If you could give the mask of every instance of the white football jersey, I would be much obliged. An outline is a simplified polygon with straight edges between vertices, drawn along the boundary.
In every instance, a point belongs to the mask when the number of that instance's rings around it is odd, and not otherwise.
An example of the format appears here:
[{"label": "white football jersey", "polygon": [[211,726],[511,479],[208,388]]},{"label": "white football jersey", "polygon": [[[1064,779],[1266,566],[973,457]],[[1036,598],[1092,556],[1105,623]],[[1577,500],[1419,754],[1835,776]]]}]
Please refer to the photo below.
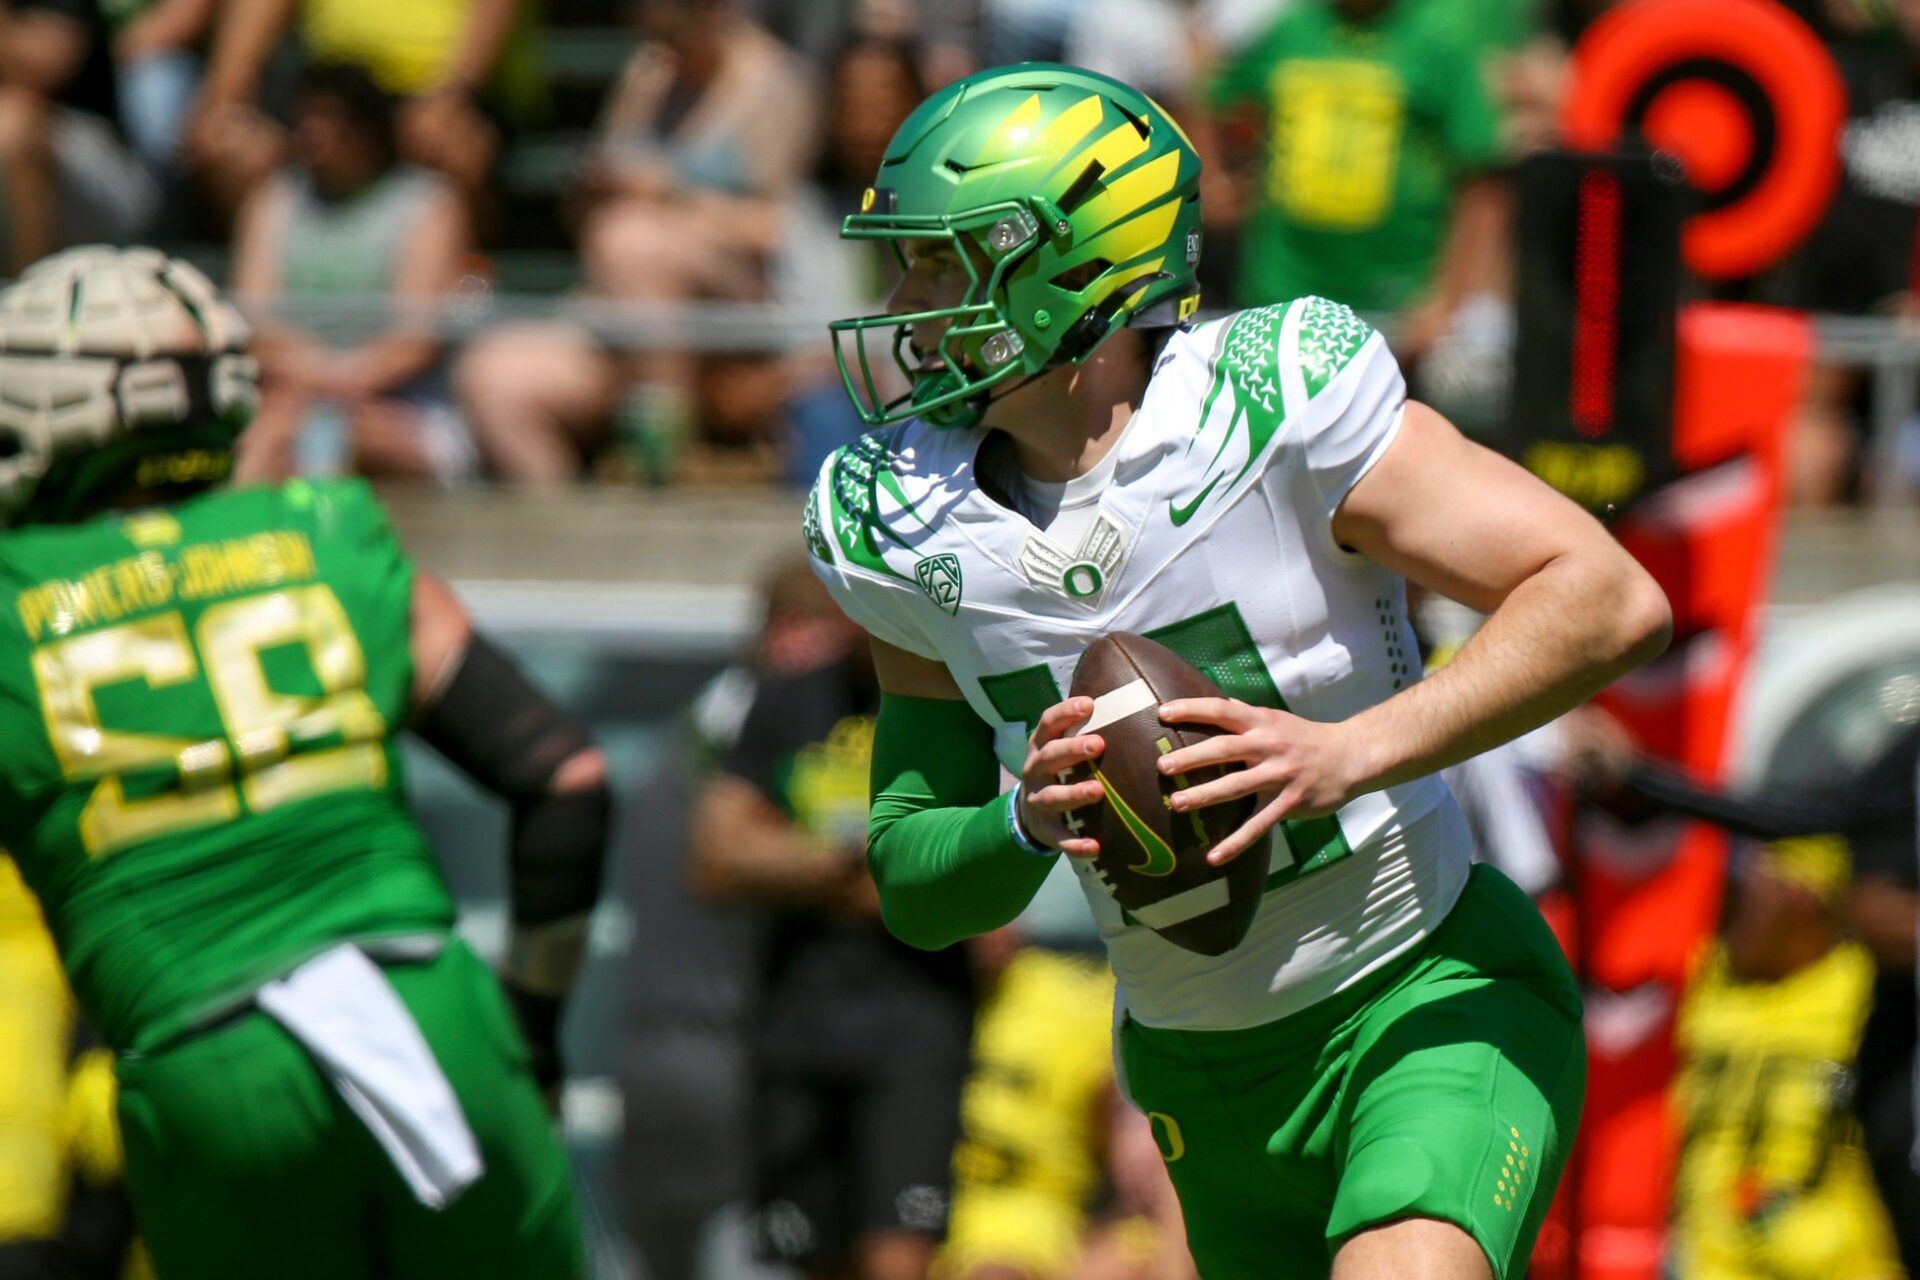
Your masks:
[{"label": "white football jersey", "polygon": [[[814,565],[846,612],[879,639],[946,665],[976,713],[995,727],[1000,759],[1017,774],[1037,715],[1061,699],[1084,647],[1110,631],[1141,633],[1182,654],[1231,696],[1321,721],[1343,720],[1420,678],[1401,578],[1335,543],[1330,520],[1345,494],[1389,446],[1402,418],[1406,386],[1383,340],[1343,305],[1309,298],[1237,314],[1172,336],[1126,432],[1097,518],[1072,547],[1062,545],[981,490],[974,464],[987,428],[935,430],[917,422],[864,436],[829,458],[806,507],[806,533]],[[1172,945],[1122,911],[1088,863],[1072,860],[1109,952],[1126,1010],[1146,1025],[1229,1030],[1266,1023],[1319,1001],[1390,961],[1432,931],[1452,906],[1469,872],[1469,836],[1443,782],[1430,776],[1359,797],[1329,818],[1286,824],[1274,841],[1266,894],[1247,939],[1227,955],[1209,958]]]}]

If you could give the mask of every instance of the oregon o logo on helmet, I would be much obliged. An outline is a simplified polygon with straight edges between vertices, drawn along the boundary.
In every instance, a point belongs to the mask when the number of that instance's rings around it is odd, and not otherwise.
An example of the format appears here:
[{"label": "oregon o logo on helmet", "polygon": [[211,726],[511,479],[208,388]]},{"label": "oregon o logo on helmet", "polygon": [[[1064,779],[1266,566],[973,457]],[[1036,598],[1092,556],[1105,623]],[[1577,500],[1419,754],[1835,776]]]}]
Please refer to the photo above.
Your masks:
[{"label": "oregon o logo on helmet", "polygon": [[[965,338],[967,360],[921,362],[905,359],[901,315],[883,312],[834,320],[830,325],[841,380],[865,424],[874,427],[916,418],[938,429],[977,425],[997,389],[1085,359],[1114,333],[1129,326],[1160,327],[1189,315],[1200,245],[1199,157],[1176,123],[1152,99],[1123,83],[1087,69],[1042,62],[984,70],[939,90],[911,115],[887,147],[868,199],[841,226],[845,238],[888,243],[903,257],[914,240],[952,240],[967,282],[963,290],[931,299],[916,324],[943,318]],[[874,376],[886,357],[869,345],[887,343],[906,389]]]},{"label": "oregon o logo on helmet", "polygon": [[1067,594],[1077,599],[1084,599],[1098,594],[1104,588],[1104,576],[1098,565],[1088,561],[1080,561],[1068,567],[1061,578]]}]

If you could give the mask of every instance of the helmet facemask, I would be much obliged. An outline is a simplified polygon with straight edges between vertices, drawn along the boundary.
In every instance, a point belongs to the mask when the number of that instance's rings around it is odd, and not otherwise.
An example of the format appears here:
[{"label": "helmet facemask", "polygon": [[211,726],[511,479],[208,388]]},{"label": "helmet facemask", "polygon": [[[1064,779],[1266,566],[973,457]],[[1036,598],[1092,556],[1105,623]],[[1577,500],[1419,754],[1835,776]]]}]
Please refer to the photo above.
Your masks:
[{"label": "helmet facemask", "polygon": [[[907,216],[863,213],[845,219],[843,238],[886,242],[902,271],[911,269],[905,246],[910,242],[943,241],[951,243],[970,280],[966,294],[957,304],[920,311],[869,315],[832,323],[836,360],[849,395],[868,426],[877,426],[918,416],[937,426],[963,426],[979,419],[988,391],[1017,375],[1042,373],[1045,364],[1025,359],[1028,343],[1005,309],[1008,279],[1042,242],[1039,201],[1011,199],[953,215]],[[890,355],[894,366],[907,381],[909,390],[887,399],[882,393],[868,349],[868,334],[891,329]],[[914,326],[940,320],[949,322],[933,352],[919,353],[913,346]],[[851,335],[856,361],[850,365],[842,335]]]},{"label": "helmet facemask", "polygon": [[[1184,324],[1198,307],[1197,265],[1200,247],[1199,158],[1178,126],[1150,99],[1115,80],[1080,68],[1033,63],[981,72],[933,94],[897,131],[859,213],[844,220],[843,238],[887,241],[904,268],[910,241],[951,242],[970,283],[959,302],[911,313],[870,315],[831,324],[842,380],[864,422],[873,427],[918,416],[936,427],[972,426],[981,419],[997,387],[1009,387],[1087,358],[1119,327]],[[887,367],[869,352],[867,338],[890,329],[892,366],[908,383],[905,393],[889,396],[880,389]],[[946,326],[934,350],[917,360],[911,331],[934,321]]]}]

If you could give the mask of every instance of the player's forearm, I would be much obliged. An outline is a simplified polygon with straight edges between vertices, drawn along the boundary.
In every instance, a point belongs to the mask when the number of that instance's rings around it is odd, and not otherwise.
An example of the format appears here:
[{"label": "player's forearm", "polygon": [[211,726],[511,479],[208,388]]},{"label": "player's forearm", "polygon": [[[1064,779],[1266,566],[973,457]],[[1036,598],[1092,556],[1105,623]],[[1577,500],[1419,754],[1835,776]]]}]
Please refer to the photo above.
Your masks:
[{"label": "player's forearm", "polygon": [[1504,179],[1490,175],[1479,175],[1463,185],[1456,200],[1434,292],[1451,310],[1470,294],[1492,289],[1499,281],[1498,263],[1507,242],[1509,195]]},{"label": "player's forearm", "polygon": [[330,362],[330,391],[350,400],[378,395],[402,386],[430,370],[439,358],[442,348],[437,341],[405,332],[397,332],[378,337],[359,347],[338,354]]},{"label": "player's forearm", "polygon": [[515,27],[521,0],[476,0],[471,9],[468,25],[436,88],[450,88],[475,94],[486,86],[505,51]]},{"label": "player's forearm", "polygon": [[612,803],[604,757],[585,728],[532,685],[508,657],[483,637],[469,633],[413,725],[420,736],[475,782],[507,803],[512,816],[508,853],[508,897],[513,931],[505,976],[514,985],[539,998],[557,1002],[568,993],[584,953],[588,921],[601,890]]},{"label": "player's forearm", "polygon": [[835,851],[803,838],[758,842],[752,847],[737,846],[726,858],[703,859],[690,870],[690,883],[695,890],[713,899],[787,907],[811,906],[837,895],[849,876],[849,865]]},{"label": "player's forearm", "polygon": [[1357,791],[1373,790],[1430,774],[1511,739],[1566,712],[1665,649],[1671,620],[1664,596],[1648,576],[1615,547],[1610,554],[1569,554],[1553,560],[1515,587],[1452,661],[1432,676],[1346,722],[1362,755]]},{"label": "player's forearm", "polygon": [[297,0],[251,0],[247,3],[230,3],[224,7],[216,27],[207,71],[202,81],[199,108],[248,100],[258,87],[260,74],[296,12]]},{"label": "player's forearm", "polygon": [[999,796],[975,808],[914,809],[897,801],[884,807],[876,797],[868,854],[886,926],[898,939],[921,949],[936,950],[1008,925],[1024,910],[1051,870],[1054,859],[1027,854],[1012,841],[1007,824],[1005,799]]},{"label": "player's forearm", "polygon": [[1029,903],[1055,860],[1026,854],[1010,835],[1005,798],[996,794],[999,773],[990,730],[962,701],[886,693],[876,725],[867,855],[887,926],[899,939],[922,949],[938,949],[1006,925]]},{"label": "player's forearm", "polygon": [[836,895],[852,873],[865,874],[856,850],[850,856],[828,842],[806,834],[779,812],[748,780],[724,774],[708,784],[696,800],[693,811],[687,881],[695,891],[714,899],[784,906],[808,906]]},{"label": "player's forearm", "polygon": [[189,49],[195,45],[208,28],[214,17],[216,0],[163,0],[130,23],[115,40],[116,56],[126,59],[172,50]]}]

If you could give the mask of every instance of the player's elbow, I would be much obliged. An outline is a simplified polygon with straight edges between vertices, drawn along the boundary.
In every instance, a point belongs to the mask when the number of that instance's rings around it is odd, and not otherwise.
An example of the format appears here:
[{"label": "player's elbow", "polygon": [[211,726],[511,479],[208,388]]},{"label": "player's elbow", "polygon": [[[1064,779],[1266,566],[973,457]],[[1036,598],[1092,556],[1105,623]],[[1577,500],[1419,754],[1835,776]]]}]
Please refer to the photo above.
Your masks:
[{"label": "player's elbow", "polygon": [[867,854],[869,871],[874,882],[880,906],[881,919],[888,932],[900,942],[920,950],[938,951],[963,940],[968,935],[958,928],[951,906],[951,896],[937,884],[904,873],[899,849],[887,838],[892,822],[881,820],[870,824]]},{"label": "player's elbow", "polygon": [[963,941],[966,935],[942,925],[938,916],[901,902],[897,895],[891,897],[883,891],[880,895],[882,921],[890,934],[905,945],[919,950],[932,952],[939,951]]},{"label": "player's elbow", "polygon": [[1629,560],[1612,608],[1608,612],[1611,624],[1610,645],[1622,670],[1635,668],[1655,658],[1667,648],[1672,636],[1672,612],[1667,596],[1650,574],[1638,564]]},{"label": "player's elbow", "polygon": [[883,924],[890,934],[900,942],[919,950],[938,951],[961,940],[963,935],[954,932],[951,921],[944,918],[925,886],[909,885],[887,874],[885,858],[875,856],[870,845],[869,868],[874,880]]}]

